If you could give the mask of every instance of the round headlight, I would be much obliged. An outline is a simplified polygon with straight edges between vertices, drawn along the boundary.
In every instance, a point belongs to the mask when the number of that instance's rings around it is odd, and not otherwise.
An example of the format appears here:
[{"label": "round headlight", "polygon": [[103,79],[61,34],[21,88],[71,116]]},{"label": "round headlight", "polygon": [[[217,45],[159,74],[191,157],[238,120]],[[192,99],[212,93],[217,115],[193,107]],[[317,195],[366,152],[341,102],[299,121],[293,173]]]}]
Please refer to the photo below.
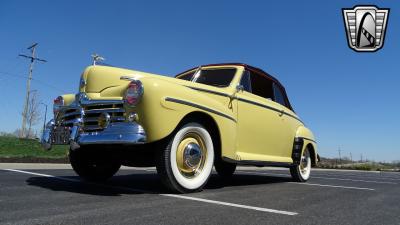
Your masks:
[{"label": "round headlight", "polygon": [[53,104],[53,110],[55,116],[59,111],[60,109],[60,107],[64,105],[64,100],[62,96],[58,96],[58,97],[54,99]]},{"label": "round headlight", "polygon": [[132,107],[136,106],[139,102],[143,94],[144,90],[142,83],[140,80],[134,80],[129,83],[129,84],[125,94],[125,102],[128,106]]},{"label": "round headlight", "polygon": [[84,76],[81,76],[79,84],[79,90],[82,91],[81,89],[82,89],[86,86],[87,82],[86,81],[83,77]]}]

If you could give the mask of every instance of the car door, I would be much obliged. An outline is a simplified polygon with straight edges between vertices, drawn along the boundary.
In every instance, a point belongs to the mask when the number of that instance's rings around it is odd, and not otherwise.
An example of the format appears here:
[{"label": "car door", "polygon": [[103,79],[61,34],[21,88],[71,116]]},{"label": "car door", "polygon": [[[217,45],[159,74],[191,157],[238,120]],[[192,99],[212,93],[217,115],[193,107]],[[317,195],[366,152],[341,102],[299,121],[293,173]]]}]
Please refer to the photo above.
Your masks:
[{"label": "car door", "polygon": [[280,125],[282,128],[282,134],[281,138],[282,142],[280,143],[281,149],[280,155],[283,157],[291,157],[293,148],[293,144],[294,138],[296,134],[297,128],[302,124],[299,118],[295,114],[292,110],[284,89],[280,84],[274,82],[273,86],[274,96],[274,106],[281,112],[280,117]]},{"label": "car door", "polygon": [[[287,134],[287,126],[284,126],[283,118],[284,112],[278,103],[273,101],[274,97],[273,81],[262,74],[247,71],[242,75],[241,84],[244,90],[237,93],[238,107],[237,134],[237,153],[241,160],[280,162],[291,162],[291,157],[287,155],[287,148],[290,135]],[[289,143],[293,145],[293,140]]]}]

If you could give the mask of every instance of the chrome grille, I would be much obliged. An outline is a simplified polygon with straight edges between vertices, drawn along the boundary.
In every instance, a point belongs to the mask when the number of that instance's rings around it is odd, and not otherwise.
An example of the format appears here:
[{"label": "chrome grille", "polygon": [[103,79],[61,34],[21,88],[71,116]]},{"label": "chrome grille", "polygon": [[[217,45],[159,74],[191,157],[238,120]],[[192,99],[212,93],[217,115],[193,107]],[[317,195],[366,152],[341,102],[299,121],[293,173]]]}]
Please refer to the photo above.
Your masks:
[{"label": "chrome grille", "polygon": [[121,122],[125,121],[125,117],[124,115],[125,111],[123,107],[123,104],[108,104],[110,105],[102,104],[96,105],[94,104],[90,104],[92,105],[84,106],[83,127],[84,131],[91,131],[102,130],[102,129],[98,124],[99,119],[100,115],[105,112],[109,114],[111,118],[111,123],[116,122]]},{"label": "chrome grille", "polygon": [[100,131],[104,129],[99,126],[99,118],[101,114],[105,112],[109,114],[111,118],[111,123],[116,122],[121,122],[125,121],[125,111],[123,107],[123,102],[118,100],[104,101],[97,101],[93,100],[83,105],[76,105],[72,107],[69,107],[62,109],[57,117],[58,124],[60,124],[66,127],[72,127],[74,123],[82,119],[83,123],[82,129],[85,131]]},{"label": "chrome grille", "polygon": [[74,122],[80,118],[81,118],[82,111],[81,108],[77,107],[73,107],[75,108],[67,108],[63,110],[60,111],[59,121],[60,121],[62,125],[69,127],[72,127]]}]

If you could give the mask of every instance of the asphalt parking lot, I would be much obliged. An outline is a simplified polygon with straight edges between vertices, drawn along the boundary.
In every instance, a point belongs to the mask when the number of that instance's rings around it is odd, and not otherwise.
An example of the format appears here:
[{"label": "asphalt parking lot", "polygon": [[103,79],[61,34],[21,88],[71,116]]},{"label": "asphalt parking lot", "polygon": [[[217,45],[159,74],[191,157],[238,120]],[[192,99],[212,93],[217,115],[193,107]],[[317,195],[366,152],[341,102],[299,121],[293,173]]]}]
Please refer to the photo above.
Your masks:
[{"label": "asphalt parking lot", "polygon": [[390,173],[323,170],[313,171],[311,180],[307,183],[295,183],[290,181],[288,170],[277,169],[240,167],[230,181],[222,181],[214,174],[203,192],[181,195],[170,194],[162,189],[154,168],[144,168],[122,169],[109,181],[103,184],[82,182],[68,166],[53,167],[48,165],[31,167],[21,164],[0,164],[0,224],[308,224],[364,224],[400,224],[400,173]]}]

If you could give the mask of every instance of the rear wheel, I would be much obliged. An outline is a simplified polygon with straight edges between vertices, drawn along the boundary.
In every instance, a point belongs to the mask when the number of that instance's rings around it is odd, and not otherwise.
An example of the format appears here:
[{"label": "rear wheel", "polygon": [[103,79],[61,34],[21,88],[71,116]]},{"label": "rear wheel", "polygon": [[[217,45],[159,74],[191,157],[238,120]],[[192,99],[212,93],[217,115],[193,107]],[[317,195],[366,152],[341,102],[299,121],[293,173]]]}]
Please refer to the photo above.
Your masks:
[{"label": "rear wheel", "polygon": [[298,182],[305,182],[309,179],[311,171],[311,160],[310,151],[307,147],[303,152],[301,157],[300,164],[296,166],[290,168],[290,172],[293,179]]},{"label": "rear wheel", "polygon": [[99,152],[101,151],[94,152],[89,150],[84,147],[80,147],[79,149],[69,151],[69,159],[72,167],[77,174],[83,179],[89,181],[104,181],[112,177],[120,168],[121,164],[118,160],[113,158],[106,154]]},{"label": "rear wheel", "polygon": [[221,158],[220,160],[216,161],[215,164],[215,168],[218,174],[221,178],[229,178],[232,176],[236,169],[236,164],[223,161]]},{"label": "rear wheel", "polygon": [[185,125],[178,130],[168,142],[165,147],[160,148],[157,158],[157,171],[164,185],[169,189],[175,192],[186,193],[191,192],[200,191],[207,182],[210,176],[212,170],[214,158],[214,151],[212,139],[208,131],[204,127],[197,123],[192,122]]}]

